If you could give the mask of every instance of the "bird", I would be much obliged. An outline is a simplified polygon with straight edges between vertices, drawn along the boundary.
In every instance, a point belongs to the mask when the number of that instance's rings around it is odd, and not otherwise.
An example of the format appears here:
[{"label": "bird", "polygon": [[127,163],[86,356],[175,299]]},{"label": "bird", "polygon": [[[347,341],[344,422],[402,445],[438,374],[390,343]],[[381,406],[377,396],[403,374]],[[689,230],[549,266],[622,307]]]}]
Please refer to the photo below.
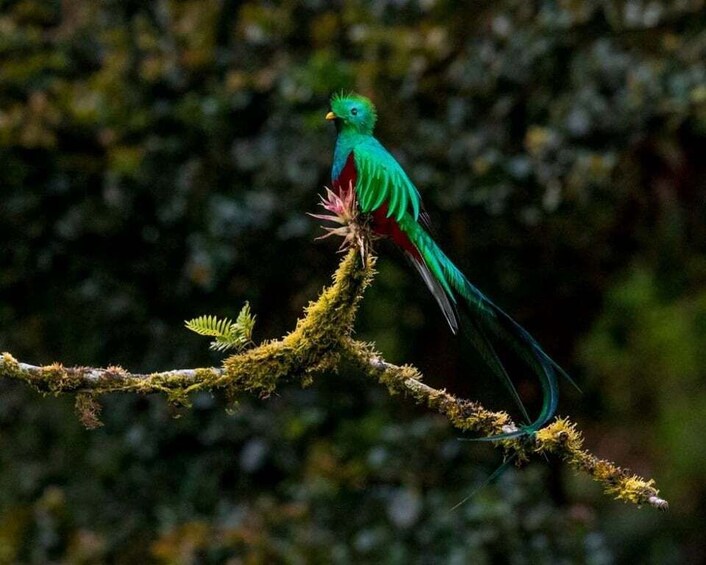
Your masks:
[{"label": "bird", "polygon": [[[416,269],[437,302],[452,332],[456,334],[461,327],[490,369],[504,384],[521,410],[526,423],[508,431],[480,440],[502,440],[532,436],[552,419],[556,412],[559,399],[557,372],[573,382],[563,369],[552,359],[529,333],[470,282],[433,239],[429,218],[424,210],[419,192],[397,160],[373,135],[378,113],[370,98],[357,94],[341,92],[333,95],[325,119],[334,122],[337,133],[331,173],[331,191],[339,196],[353,190],[359,211],[365,218],[374,236],[391,239]],[[511,379],[496,350],[494,343],[502,343],[519,357],[539,379],[542,389],[542,406],[534,421],[530,418]]]}]

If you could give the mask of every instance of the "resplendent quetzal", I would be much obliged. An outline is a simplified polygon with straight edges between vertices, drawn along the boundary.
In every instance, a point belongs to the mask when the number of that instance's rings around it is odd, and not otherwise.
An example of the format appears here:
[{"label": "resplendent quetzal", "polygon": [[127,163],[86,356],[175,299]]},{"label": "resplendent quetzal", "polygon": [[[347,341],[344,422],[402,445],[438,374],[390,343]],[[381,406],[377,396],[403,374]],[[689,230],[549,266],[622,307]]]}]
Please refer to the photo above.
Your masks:
[{"label": "resplendent quetzal", "polygon": [[515,431],[495,436],[488,439],[502,439],[532,434],[549,421],[555,413],[558,401],[557,370],[566,375],[541,347],[531,335],[473,285],[434,242],[428,230],[429,222],[422,208],[418,191],[400,165],[373,135],[377,116],[375,107],[368,98],[355,94],[333,95],[326,119],[334,121],[338,133],[332,167],[332,188],[337,194],[354,188],[360,212],[370,215],[370,226],[374,234],[390,238],[405,254],[418,271],[440,306],[453,333],[459,330],[459,311],[462,315],[463,328],[491,369],[507,386],[528,422],[529,418],[517,393],[491,342],[491,337],[508,345],[540,379],[543,391],[543,401],[540,413],[535,420]]}]

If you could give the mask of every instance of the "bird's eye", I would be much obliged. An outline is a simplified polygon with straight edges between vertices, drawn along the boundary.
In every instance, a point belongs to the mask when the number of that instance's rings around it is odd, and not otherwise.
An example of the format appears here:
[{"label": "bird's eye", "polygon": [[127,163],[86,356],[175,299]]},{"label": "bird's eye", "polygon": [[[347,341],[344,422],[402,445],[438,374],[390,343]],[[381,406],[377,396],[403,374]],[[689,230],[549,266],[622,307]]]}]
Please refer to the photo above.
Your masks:
[{"label": "bird's eye", "polygon": [[351,110],[351,114],[355,116],[356,115],[358,114],[358,109],[356,108],[352,108]]}]

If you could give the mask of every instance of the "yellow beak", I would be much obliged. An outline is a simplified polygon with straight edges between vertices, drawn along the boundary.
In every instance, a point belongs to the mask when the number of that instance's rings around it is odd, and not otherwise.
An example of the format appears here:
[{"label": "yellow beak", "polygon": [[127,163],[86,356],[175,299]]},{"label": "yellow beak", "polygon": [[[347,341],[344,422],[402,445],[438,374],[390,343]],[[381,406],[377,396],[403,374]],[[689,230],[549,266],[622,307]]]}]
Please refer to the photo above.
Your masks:
[{"label": "yellow beak", "polygon": [[325,119],[328,120],[332,120],[336,119],[336,115],[332,112],[330,111],[326,114]]}]

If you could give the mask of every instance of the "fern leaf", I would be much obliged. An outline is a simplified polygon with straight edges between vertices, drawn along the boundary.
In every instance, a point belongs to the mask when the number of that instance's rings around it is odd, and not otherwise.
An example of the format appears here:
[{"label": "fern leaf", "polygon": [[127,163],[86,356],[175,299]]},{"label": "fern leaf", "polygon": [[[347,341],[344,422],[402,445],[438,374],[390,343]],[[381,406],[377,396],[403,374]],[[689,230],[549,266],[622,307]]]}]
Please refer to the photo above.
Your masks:
[{"label": "fern leaf", "polygon": [[210,343],[210,349],[221,352],[231,349],[241,350],[252,342],[252,333],[255,322],[255,316],[251,314],[250,305],[246,302],[238,315],[235,322],[228,318],[220,319],[212,315],[204,315],[185,322],[185,326],[190,330],[200,335],[212,337],[215,339]]},{"label": "fern leaf", "polygon": [[185,324],[187,328],[200,335],[216,337],[226,335],[233,324],[231,320],[227,318],[219,320],[216,316],[210,315],[204,315],[186,322]]},{"label": "fern leaf", "polygon": [[246,343],[251,341],[254,326],[256,318],[251,312],[249,302],[246,302],[236,318],[235,324],[238,328]]}]

